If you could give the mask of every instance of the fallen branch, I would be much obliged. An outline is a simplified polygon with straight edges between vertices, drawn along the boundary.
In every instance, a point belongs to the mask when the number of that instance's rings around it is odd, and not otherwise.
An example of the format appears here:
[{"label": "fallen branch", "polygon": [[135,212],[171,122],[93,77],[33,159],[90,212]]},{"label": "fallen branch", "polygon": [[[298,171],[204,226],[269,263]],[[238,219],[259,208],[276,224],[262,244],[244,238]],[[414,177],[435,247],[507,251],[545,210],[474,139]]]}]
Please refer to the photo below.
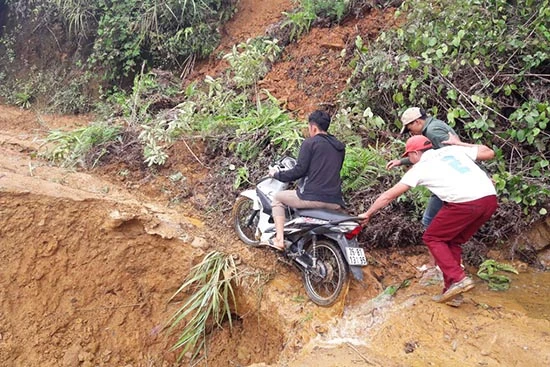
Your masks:
[{"label": "fallen branch", "polygon": [[193,156],[198,162],[200,164],[204,167],[208,169],[210,169],[211,168],[207,166],[201,162],[201,161],[194,153],[186,142],[186,141],[182,139],[182,140],[186,147]]},{"label": "fallen branch", "polygon": [[357,353],[357,355],[361,357],[367,364],[371,365],[375,365],[377,364],[373,363],[370,361],[351,344],[352,343],[346,342],[346,345],[355,352]]}]

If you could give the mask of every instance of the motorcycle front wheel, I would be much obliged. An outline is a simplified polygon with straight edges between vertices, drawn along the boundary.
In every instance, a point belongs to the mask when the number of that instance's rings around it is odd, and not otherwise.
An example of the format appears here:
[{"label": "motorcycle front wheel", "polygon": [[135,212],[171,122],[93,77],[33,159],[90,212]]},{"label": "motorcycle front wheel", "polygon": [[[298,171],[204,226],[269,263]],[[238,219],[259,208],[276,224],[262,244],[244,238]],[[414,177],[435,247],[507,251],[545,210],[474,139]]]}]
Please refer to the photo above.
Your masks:
[{"label": "motorcycle front wheel", "polygon": [[243,196],[239,196],[234,204],[232,212],[232,217],[233,225],[239,239],[248,245],[253,246],[259,246],[260,242],[259,237],[258,225],[260,212],[253,209],[253,203],[252,199]]},{"label": "motorcycle front wheel", "polygon": [[316,264],[310,269],[303,271],[303,279],[306,292],[312,301],[317,305],[327,307],[333,305],[338,299],[342,291],[348,280],[348,269],[347,264],[338,246],[334,243],[330,241],[321,239],[316,242],[315,254],[313,254],[313,246],[311,242],[306,250],[307,254],[312,257],[316,256]]}]

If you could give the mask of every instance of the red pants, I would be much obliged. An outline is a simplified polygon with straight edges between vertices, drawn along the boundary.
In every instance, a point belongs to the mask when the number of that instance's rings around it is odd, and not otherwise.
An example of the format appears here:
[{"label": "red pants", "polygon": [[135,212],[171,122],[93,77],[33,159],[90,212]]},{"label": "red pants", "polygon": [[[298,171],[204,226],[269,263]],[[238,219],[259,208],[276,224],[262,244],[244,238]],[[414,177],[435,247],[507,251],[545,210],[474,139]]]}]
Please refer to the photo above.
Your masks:
[{"label": "red pants", "polygon": [[473,235],[492,215],[496,210],[498,206],[496,196],[492,195],[472,201],[461,203],[444,203],[442,208],[437,214],[423,235],[423,239],[443,274],[445,288],[444,291],[448,289],[452,284],[461,280],[466,276],[461,266],[461,256],[462,250],[461,245],[468,241]]}]

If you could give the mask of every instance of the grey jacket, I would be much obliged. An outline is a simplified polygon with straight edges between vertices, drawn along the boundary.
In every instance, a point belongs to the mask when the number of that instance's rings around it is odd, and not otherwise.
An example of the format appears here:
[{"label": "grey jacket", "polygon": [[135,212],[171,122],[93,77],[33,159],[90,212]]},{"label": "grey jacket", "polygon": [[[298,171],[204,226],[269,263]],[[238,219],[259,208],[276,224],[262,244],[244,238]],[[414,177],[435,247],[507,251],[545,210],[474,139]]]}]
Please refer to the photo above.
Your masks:
[{"label": "grey jacket", "polygon": [[[421,130],[422,135],[426,136],[432,143],[434,149],[438,149],[446,145],[441,143],[449,139],[449,133],[457,135],[453,128],[452,128],[446,123],[431,116],[426,119],[422,132]],[[400,160],[402,165],[411,165],[409,158],[404,158]]]}]

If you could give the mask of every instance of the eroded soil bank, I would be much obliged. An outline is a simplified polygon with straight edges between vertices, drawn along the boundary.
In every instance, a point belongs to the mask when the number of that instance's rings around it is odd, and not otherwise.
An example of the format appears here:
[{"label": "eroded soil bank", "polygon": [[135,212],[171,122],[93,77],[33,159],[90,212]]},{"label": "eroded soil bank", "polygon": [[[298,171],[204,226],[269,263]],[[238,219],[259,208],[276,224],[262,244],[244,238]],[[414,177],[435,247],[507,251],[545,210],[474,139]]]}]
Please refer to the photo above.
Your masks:
[{"label": "eroded soil bank", "polygon": [[[548,273],[535,273],[519,262],[515,264],[523,273],[513,278],[511,291],[494,293],[479,278],[477,287],[466,295],[463,305],[458,308],[433,303],[430,298],[441,290],[440,282],[435,275],[418,269],[429,260],[425,247],[382,252],[368,251],[371,265],[364,269],[365,283],[352,282],[345,297],[331,308],[320,308],[308,301],[298,274],[268,249],[246,247],[236,239],[229,226],[216,228],[201,220],[190,205],[169,206],[162,196],[151,198],[138,190],[127,191],[125,183],[50,166],[36,157],[44,132],[30,114],[2,107],[0,117],[4,128],[0,134],[0,312],[0,366],[174,366],[177,353],[169,350],[176,337],[165,332],[163,326],[179,305],[180,298],[168,301],[193,266],[211,249],[237,255],[242,271],[252,274],[246,283],[237,288],[238,306],[234,316],[234,328],[215,329],[208,344],[208,365],[333,366],[371,365],[380,366],[545,366],[550,364],[550,337]],[[379,296],[388,286],[400,284],[408,279],[411,286],[399,290],[394,297]],[[63,119],[49,116],[48,127],[64,125]],[[180,365],[189,365],[185,358]]]},{"label": "eroded soil bank", "polygon": [[[176,337],[165,329],[166,322],[182,302],[182,297],[169,301],[193,265],[202,259],[206,251],[221,245],[211,242],[210,236],[198,237],[193,234],[197,230],[180,216],[181,222],[168,221],[152,209],[105,200],[87,198],[82,193],[82,200],[25,193],[12,193],[1,191],[0,195],[1,243],[0,251],[0,366],[160,366],[175,365],[176,352],[169,351]],[[220,338],[209,346],[210,365],[226,365],[226,360],[235,360],[238,364],[262,361],[276,361],[282,345],[281,331],[272,325],[278,318],[240,317],[236,315],[234,335]],[[238,308],[247,313],[246,297]],[[240,349],[235,347],[243,338],[247,340]]]},{"label": "eroded soil bank", "polygon": [[[536,273],[517,262],[523,273],[513,278],[511,291],[492,293],[481,280],[458,309],[433,303],[430,298],[441,290],[436,275],[417,270],[429,260],[425,247],[381,252],[368,251],[371,265],[364,270],[366,283],[351,282],[347,296],[330,309],[319,308],[307,300],[299,275],[269,250],[248,248],[237,240],[228,224],[220,229],[202,220],[190,202],[201,202],[206,195],[197,184],[204,173],[186,147],[173,147],[169,169],[189,177],[189,196],[178,206],[169,205],[175,190],[165,177],[149,176],[132,178],[126,167],[114,165],[88,174],[53,167],[37,157],[43,136],[51,129],[85,126],[88,117],[47,116],[0,106],[0,309],[0,366],[175,366],[177,353],[169,350],[175,339],[162,328],[180,303],[168,301],[193,266],[211,249],[237,254],[243,271],[252,273],[248,282],[237,288],[238,304],[232,332],[227,325],[209,334],[208,366],[447,366],[550,366],[549,273]],[[359,34],[371,37],[394,23],[391,10],[371,12],[365,17],[328,30],[314,29],[303,41],[289,46],[280,61],[261,83],[290,110],[303,117],[318,105],[333,101],[350,73],[341,55]],[[267,26],[281,19],[280,12],[293,9],[291,0],[262,1],[242,0],[235,22],[228,25],[220,53],[226,52],[232,45],[265,33]],[[196,66],[196,79],[224,70],[220,60]],[[411,285],[398,291],[395,297],[379,296],[388,286],[400,284],[408,278]],[[180,365],[191,365],[185,358]],[[327,69],[334,78],[327,78]]]}]

